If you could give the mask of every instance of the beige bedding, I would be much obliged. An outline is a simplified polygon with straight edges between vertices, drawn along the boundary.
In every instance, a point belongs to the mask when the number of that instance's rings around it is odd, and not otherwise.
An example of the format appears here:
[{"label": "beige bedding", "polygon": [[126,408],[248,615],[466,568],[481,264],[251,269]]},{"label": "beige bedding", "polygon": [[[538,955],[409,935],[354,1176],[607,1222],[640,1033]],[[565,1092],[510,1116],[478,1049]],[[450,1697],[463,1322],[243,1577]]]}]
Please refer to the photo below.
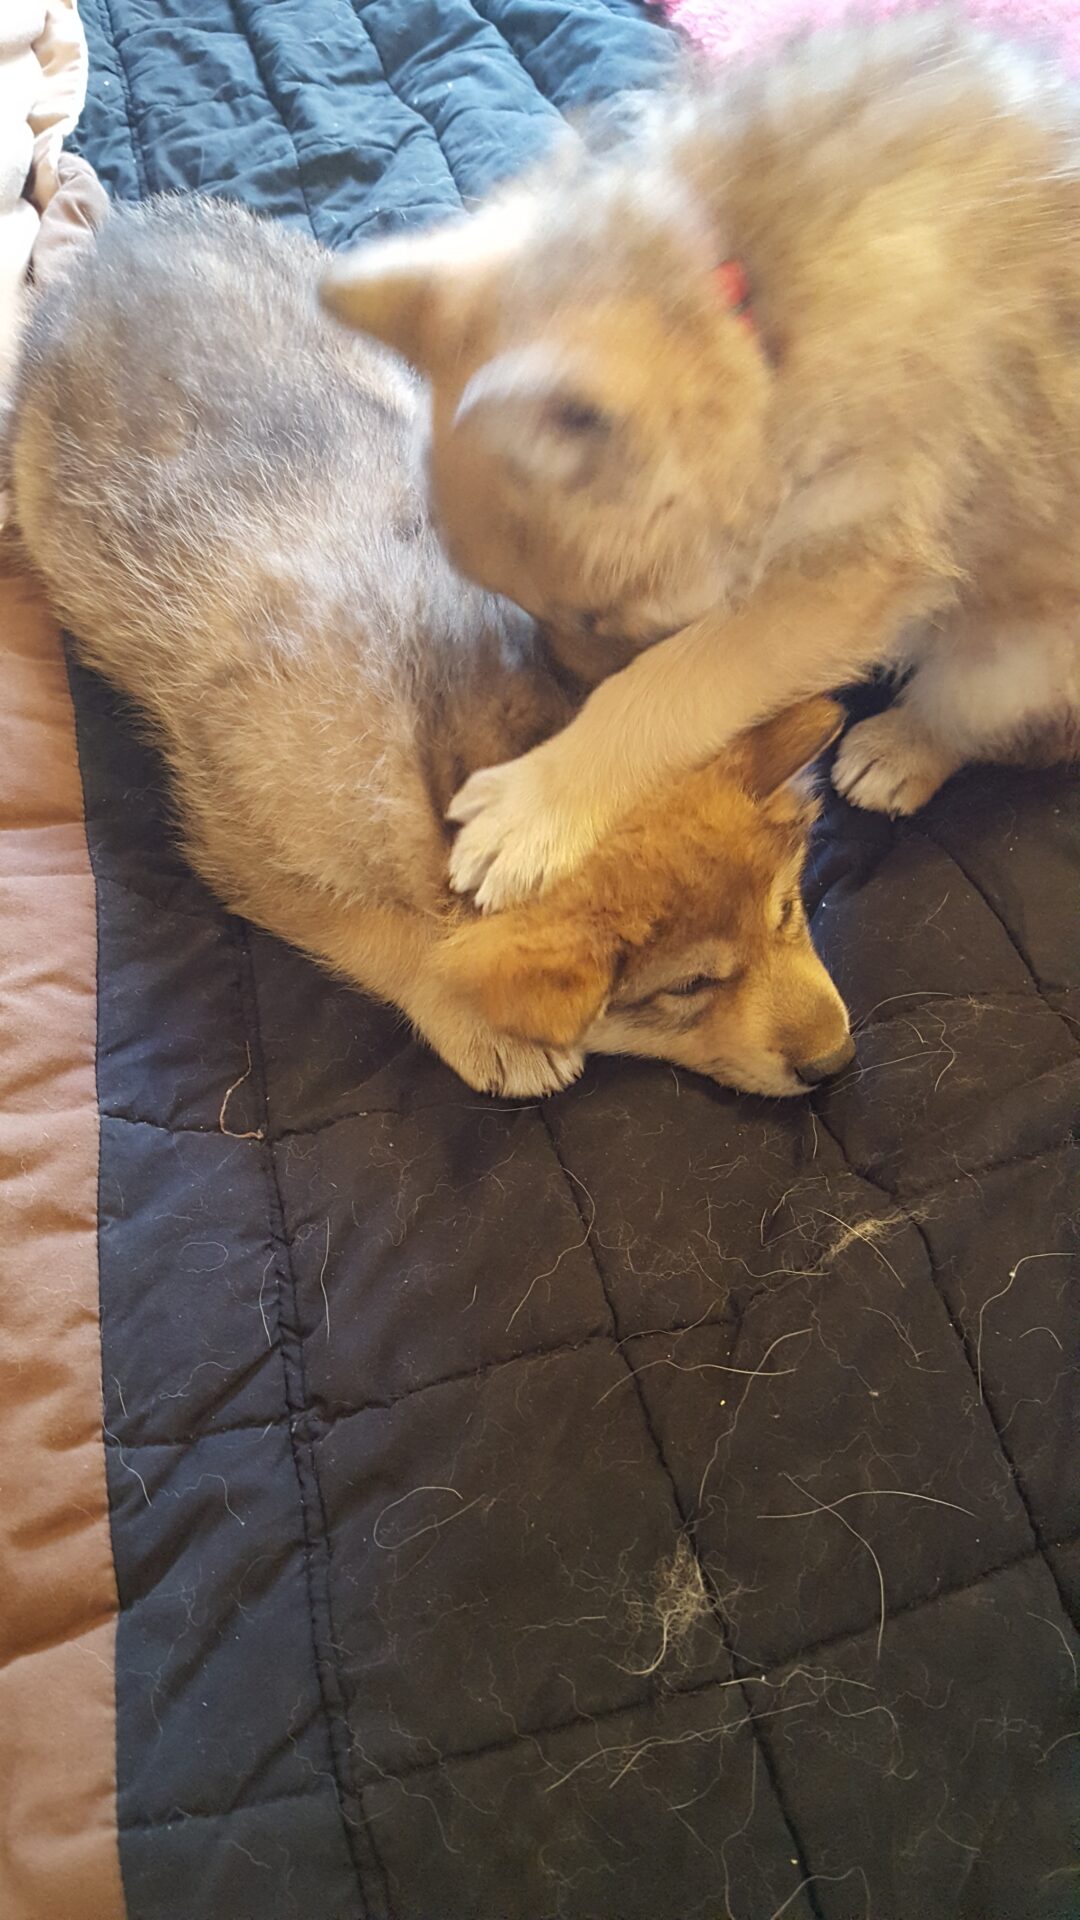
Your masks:
[{"label": "beige bedding", "polygon": [[41,215],[56,189],[58,163],[64,137],[76,125],[85,97],[87,77],[86,43],[75,0],[2,0],[0,7],[0,392],[11,370],[22,290]]},{"label": "beige bedding", "polygon": [[[0,1460],[0,1912],[6,1920],[119,1920],[124,1911],[116,1836],[114,1668],[116,1589],[111,1555],[103,1446],[97,1239],[98,1120],[95,1081],[96,961],[95,895],[86,842],[72,708],[59,634],[34,585],[14,571],[10,550],[0,555]],[[83,163],[62,158],[60,145],[81,111],[86,85],[86,47],[74,0],[0,0],[0,400],[13,363],[20,305],[32,252],[40,241],[47,260],[96,181]]]}]

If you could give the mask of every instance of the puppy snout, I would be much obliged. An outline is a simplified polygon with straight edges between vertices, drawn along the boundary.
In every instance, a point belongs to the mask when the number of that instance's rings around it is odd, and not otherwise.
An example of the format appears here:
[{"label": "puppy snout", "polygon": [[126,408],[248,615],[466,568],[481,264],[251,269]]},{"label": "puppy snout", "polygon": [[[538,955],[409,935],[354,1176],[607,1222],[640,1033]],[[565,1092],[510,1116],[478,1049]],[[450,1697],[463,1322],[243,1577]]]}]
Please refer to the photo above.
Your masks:
[{"label": "puppy snout", "polygon": [[855,1058],[856,1048],[850,1035],[846,1035],[841,1044],[831,1052],[808,1062],[798,1062],[794,1068],[801,1080],[809,1086],[816,1086],[844,1071]]}]

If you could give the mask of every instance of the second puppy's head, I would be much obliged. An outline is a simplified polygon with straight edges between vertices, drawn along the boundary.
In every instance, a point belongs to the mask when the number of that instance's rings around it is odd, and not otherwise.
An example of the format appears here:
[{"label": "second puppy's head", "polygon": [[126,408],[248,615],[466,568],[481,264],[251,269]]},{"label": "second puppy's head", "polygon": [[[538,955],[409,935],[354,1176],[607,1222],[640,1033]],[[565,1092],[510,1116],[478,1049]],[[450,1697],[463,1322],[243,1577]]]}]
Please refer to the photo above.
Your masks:
[{"label": "second puppy's head", "polygon": [[443,946],[439,962],[448,991],[465,999],[494,1027],[553,1047],[653,1057],[696,1071],[740,1090],[776,1096],[798,1095],[848,1065],[853,1055],[847,1012],[811,942],[800,891],[809,828],[817,811],[796,777],[834,739],[843,718],[833,702],[820,698],[791,709],[743,737],[719,763],[670,784],[625,819],[577,869],[534,902],[461,925]]},{"label": "second puppy's head", "polygon": [[375,242],[332,263],[321,296],[334,315],[399,351],[425,374],[432,394],[427,477],[433,517],[456,566],[483,585],[514,600],[558,632],[641,644],[687,625],[743,585],[775,497],[764,432],[772,379],[768,360],[738,307],[738,264],[725,261],[707,216],[666,167],[630,145],[599,160],[572,142],[561,155],[463,220],[423,233]]}]

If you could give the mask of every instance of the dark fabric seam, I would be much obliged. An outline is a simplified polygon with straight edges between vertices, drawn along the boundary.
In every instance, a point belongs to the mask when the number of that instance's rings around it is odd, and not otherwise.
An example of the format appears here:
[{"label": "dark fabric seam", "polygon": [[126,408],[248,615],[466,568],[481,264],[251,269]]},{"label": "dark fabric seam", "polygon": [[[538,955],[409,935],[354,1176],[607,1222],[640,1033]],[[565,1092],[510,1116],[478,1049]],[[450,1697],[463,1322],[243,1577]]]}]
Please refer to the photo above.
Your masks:
[{"label": "dark fabric seam", "polygon": [[[632,1367],[627,1355],[620,1348],[620,1355],[629,1373],[640,1415],[658,1464],[667,1484],[684,1540],[689,1544],[703,1589],[708,1594],[713,1615],[734,1676],[739,1679],[731,1639],[716,1586],[703,1563],[698,1548],[696,1526],[686,1510],[654,1424],[637,1370]],[[752,1700],[742,1683],[739,1688],[757,1752],[795,1850],[807,1905],[815,1920],[826,1920],[811,1888],[810,1863],[802,1838],[787,1806],[772,1756],[762,1737]],[[538,1116],[550,1143],[551,1150],[578,1214],[597,1278],[608,1307],[616,1336],[620,1332],[618,1318],[601,1261],[592,1238],[592,1225],[582,1208],[576,1182],[570,1177],[542,1105]]]},{"label": "dark fabric seam", "polygon": [[137,187],[140,199],[144,199],[152,189],[146,163],[146,155],[136,134],[134,97],[128,68],[118,39],[111,0],[101,0],[102,11],[117,62],[117,71],[125,101],[125,127],[134,167]]},{"label": "dark fabric seam", "polygon": [[[214,104],[233,106],[245,101],[260,101],[271,116],[280,121],[280,117],[272,101],[268,99],[265,88],[238,82],[234,85],[223,85],[214,91]],[[151,118],[161,120],[165,111],[160,101],[152,101],[143,106],[131,101],[131,125],[140,127]],[[234,40],[243,40],[243,36],[233,30],[221,30]],[[117,40],[117,47],[134,39],[135,35],[130,33]],[[175,111],[178,122],[183,114],[183,109],[178,106]],[[328,95],[333,91],[328,84],[324,89]],[[200,192],[200,188],[192,188],[192,192]]]},{"label": "dark fabric seam", "polygon": [[[230,917],[220,901],[211,896],[203,907],[186,907],[142,890],[126,877],[105,870],[102,875],[102,884],[136,900],[158,913],[175,916],[203,927],[217,926],[223,928],[227,926]],[[200,884],[193,870],[189,870],[177,884]],[[97,829],[101,821],[92,816],[88,824]]]},{"label": "dark fabric seam", "polygon": [[[265,1136],[273,1145],[282,1145],[289,1141],[316,1137],[338,1124],[348,1124],[377,1115],[402,1118],[417,1114],[441,1111],[455,1103],[438,1101],[428,1106],[410,1103],[388,1106],[377,1103],[330,1118],[309,1127],[285,1128]],[[102,1108],[102,1119],[133,1127],[142,1127],[172,1135],[191,1135],[236,1140],[238,1136],[215,1125],[200,1126],[188,1123],[159,1121],[144,1115],[125,1113]],[[1011,1168],[1035,1163],[1070,1149],[1070,1139],[1063,1137],[1029,1152],[1012,1154],[996,1160],[992,1159],[962,1171],[959,1177],[988,1175]],[[934,1197],[954,1185],[956,1176],[951,1175],[939,1185],[917,1189],[919,1201]],[[493,1103],[491,1113],[514,1110],[497,1108]],[[1061,1066],[1050,1071],[1061,1072]]]},{"label": "dark fabric seam", "polygon": [[[817,1117],[838,1148],[852,1173],[865,1180],[903,1213],[922,1243],[932,1284],[941,1302],[977,1389],[978,1371],[967,1337],[938,1282],[936,1262],[924,1226],[910,1212],[903,1198],[876,1178],[861,1173],[851,1160],[841,1138],[826,1124],[819,1111]],[[982,1385],[982,1401],[1018,1499],[1025,1514],[1035,1547],[1054,1586],[1062,1612],[1080,1634],[1080,1620],[1071,1608],[1058,1577],[1045,1552],[1045,1538],[1023,1485],[1017,1463],[1005,1439],[984,1379]]]},{"label": "dark fabric seam", "polygon": [[[977,1590],[1000,1575],[1030,1564],[1044,1564],[1044,1557],[1038,1545],[1022,1549],[972,1576],[907,1601],[886,1612],[886,1626],[938,1604]],[[767,1662],[766,1672],[832,1652],[860,1638],[876,1637],[877,1625],[835,1634],[810,1642],[782,1660]],[[762,1663],[750,1661],[744,1656],[737,1655],[736,1663],[757,1673],[762,1670]],[[1080,1540],[1080,1534],[1050,1543],[1056,1547],[1072,1545]],[[1069,1619],[1069,1613],[1063,1608],[1064,1618]]]},{"label": "dark fabric seam", "polygon": [[167,1438],[138,1439],[114,1437],[106,1440],[106,1447],[121,1447],[125,1453],[154,1449],[163,1451],[172,1448],[189,1448],[202,1442],[241,1433],[263,1433],[269,1428],[287,1425],[293,1417],[286,1411],[268,1419],[237,1422],[221,1427],[209,1427],[197,1433],[189,1433],[175,1439]]},{"label": "dark fabric seam", "polygon": [[[722,1317],[710,1314],[684,1323],[674,1322],[666,1326],[636,1328],[619,1337],[616,1329],[529,1348],[417,1383],[385,1398],[367,1400],[355,1405],[330,1405],[317,1411],[307,1406],[295,1418],[298,1427],[312,1423],[328,1430],[340,1422],[391,1409],[423,1393],[482,1377],[504,1368],[534,1361],[549,1361],[609,1343],[616,1352],[633,1342],[651,1339],[678,1339],[685,1334],[709,1328],[738,1338],[747,1313],[766,1292],[775,1297],[776,1288],[764,1283],[741,1302],[738,1312]],[[293,1416],[287,1414],[266,1419],[250,1419],[207,1427],[199,1432],[176,1437],[124,1438],[117,1443],[127,1449],[180,1447],[241,1432],[260,1432]],[[845,1164],[852,1177],[886,1199],[903,1213],[906,1225],[918,1228],[903,1202],[881,1184],[860,1173],[846,1159]],[[1032,1161],[1046,1161],[1052,1154],[1071,1152],[1068,1142],[1028,1158]],[[839,1147],[837,1135],[821,1121],[827,1136]],[[588,1251],[595,1267],[597,1258],[590,1245]],[[929,1259],[924,1234],[919,1237]],[[638,1371],[627,1364],[631,1376]],[[792,1281],[804,1276],[793,1272]]]},{"label": "dark fabric seam", "polygon": [[1052,1004],[1031,960],[1014,932],[1002,915],[994,906],[984,888],[974,874],[961,861],[956,854],[924,826],[920,825],[913,829],[928,843],[943,854],[957,870],[981,900],[1000,928],[1030,977],[1036,995],[1049,1012],[1064,1026],[1071,1042],[1073,1053],[1080,1053],[1080,1036],[1074,1030],[1069,1017]]},{"label": "dark fabric seam", "polygon": [[[151,1120],[143,1116],[132,1115],[102,1108],[100,1112],[100,1119],[132,1127],[143,1127],[172,1136],[190,1135],[236,1141],[240,1137],[216,1126],[198,1126],[181,1123],[170,1123]],[[254,1146],[258,1144],[254,1139],[241,1143]]]},{"label": "dark fabric seam", "polygon": [[[904,1184],[902,1197],[898,1186],[891,1185],[883,1174],[860,1171],[850,1160],[846,1161],[848,1169],[857,1177],[885,1196],[905,1205],[921,1204],[953,1188],[960,1178],[983,1178],[1012,1168],[1039,1161],[1074,1144],[1075,1138],[1061,1121],[1056,1121],[1052,1136],[1039,1147],[1027,1153],[1010,1153],[999,1159],[991,1158],[969,1167],[962,1165],[958,1154],[950,1161],[956,1171],[945,1179],[925,1185],[916,1181]],[[1022,1080],[1008,1090],[1008,1097],[1016,1097],[1072,1074],[1076,1064],[1072,1058],[1064,1058],[1029,1079]],[[821,1108],[817,1106],[813,1110],[827,1133],[839,1145],[836,1134],[825,1123]],[[932,1144],[939,1160],[943,1150],[942,1141],[939,1135]],[[895,1159],[897,1155],[894,1149],[885,1159]],[[1065,1083],[1071,1087],[1071,1079]]]},{"label": "dark fabric seam", "polygon": [[[414,1113],[436,1111],[462,1103],[445,1100],[423,1105],[411,1103],[385,1107],[375,1101],[371,1105],[337,1115],[307,1127],[285,1128],[272,1136],[277,1145],[290,1139],[315,1137],[334,1126],[366,1118],[373,1114],[382,1113],[399,1116]],[[1043,1153],[1056,1151],[1061,1142],[1056,1141],[1031,1153],[1008,1155],[999,1160],[991,1160],[967,1170],[975,1174],[997,1171],[1001,1168],[1042,1157]],[[918,1189],[920,1199],[941,1191],[953,1184],[953,1175],[936,1185]],[[528,1109],[497,1106],[494,1100],[484,1111],[520,1112]],[[1047,1070],[1047,1074],[1061,1073],[1072,1062],[1062,1061]],[[1022,1091],[1021,1086],[1010,1091]],[[1028,1082],[1021,1085],[1031,1085],[1036,1083]]]},{"label": "dark fabric seam", "polygon": [[[558,108],[542,92],[536,80],[528,60],[515,44],[506,30],[486,13],[476,0],[471,0],[472,10],[482,22],[491,28],[507,48],[515,62],[536,86],[539,97],[552,108],[557,117],[563,118]],[[543,39],[536,42],[532,51],[539,51],[552,35],[546,34]]]},{"label": "dark fabric seam", "polygon": [[[603,1725],[627,1713],[637,1713],[655,1703],[655,1696],[645,1696],[641,1700],[590,1715],[578,1714],[548,1725],[520,1729],[520,1733],[490,1741],[476,1748],[441,1754],[437,1759],[412,1762],[386,1777],[399,1778],[435,1771],[449,1763],[466,1762],[498,1752],[510,1752],[520,1745],[531,1745],[556,1733]],[[1042,1562],[1038,1550],[1028,1549],[1006,1559],[979,1575],[898,1607],[886,1617],[889,1623],[975,1590],[991,1579],[1021,1567]],[[871,1625],[811,1643],[780,1660],[754,1663],[739,1655],[737,1663],[757,1676],[769,1677],[774,1673],[819,1655],[831,1653],[858,1640],[876,1638],[876,1626]],[[691,1699],[728,1686],[728,1682],[713,1679],[674,1687],[662,1697],[667,1701]],[[1071,1540],[1058,1544],[1074,1544]]]},{"label": "dark fabric seam", "polygon": [[317,1800],[324,1790],[319,1787],[309,1787],[273,1794],[257,1800],[238,1803],[229,1808],[211,1811],[190,1810],[179,1807],[164,1816],[130,1818],[117,1822],[120,1834],[154,1832],[195,1821],[204,1822],[232,1819],[236,1815],[303,1800]]},{"label": "dark fabric seam", "polygon": [[393,96],[418,124],[426,128],[434,142],[450,182],[461,203],[465,198],[435,126],[429,117],[421,108],[406,100],[392,80],[381,49],[366,16],[366,11],[361,0],[346,0],[349,10],[366,37],[376,57],[385,84]]},{"label": "dark fabric seam", "polygon": [[[326,1724],[333,1777],[348,1854],[356,1877],[360,1920],[374,1920],[367,1884],[376,1878],[381,1915],[390,1916],[384,1871],[367,1830],[351,1765],[351,1745],[340,1674],[331,1653],[323,1657],[316,1605],[316,1552],[320,1544],[329,1552],[324,1530],[321,1543],[311,1509],[312,1496],[318,1501],[320,1524],[325,1523],[313,1444],[298,1437],[298,1417],[307,1412],[305,1370],[298,1284],[287,1233],[283,1199],[273,1146],[264,1141],[262,1148],[271,1239],[281,1251],[274,1263],[277,1286],[275,1305],[291,1451],[298,1490],[304,1548],[303,1554],[313,1661]],[[241,997],[252,1060],[252,1077],[264,1115],[268,1114],[268,1082],[253,963],[245,927],[238,926]],[[329,1619],[329,1564],[317,1584]],[[282,1311],[283,1297],[287,1290],[291,1326]]]},{"label": "dark fabric seam", "polygon": [[[572,1715],[468,1748],[444,1752],[436,1759],[407,1763],[400,1768],[380,1770],[376,1780],[398,1781],[528,1746],[563,1732],[601,1727],[628,1714],[639,1713],[657,1704],[657,1694],[651,1694],[596,1713]],[[989,1580],[1043,1560],[1039,1550],[1028,1549],[967,1580],[904,1604],[888,1615],[889,1623],[982,1587]],[[124,1821],[121,1831],[153,1831],[186,1819],[205,1821],[225,1820],[239,1814],[283,1801],[317,1797],[317,1790],[299,1790],[247,1802],[212,1812],[176,1812],[175,1822],[170,1816]],[[874,1634],[875,1628],[869,1626],[812,1643],[781,1659],[764,1663],[739,1658],[741,1665],[766,1678],[790,1665],[831,1652]],[[729,1681],[713,1679],[676,1686],[659,1696],[664,1705],[729,1689]],[[1061,1547],[1080,1543],[1080,1534],[1052,1544]],[[362,1783],[361,1793],[377,1781],[373,1778]]]},{"label": "dark fabric seam", "polygon": [[[244,1421],[207,1429],[195,1435],[188,1433],[181,1438],[140,1440],[126,1438],[110,1444],[120,1444],[127,1453],[145,1447],[187,1446],[203,1439],[215,1439],[225,1434],[250,1431],[261,1432],[287,1418],[299,1433],[311,1425],[328,1431],[342,1421],[389,1410],[421,1394],[468,1380],[480,1379],[504,1367],[568,1356],[594,1346],[615,1345],[609,1332],[587,1336],[577,1341],[560,1341],[549,1346],[528,1349],[519,1354],[508,1355],[417,1384],[385,1399],[367,1401],[355,1406],[330,1407],[317,1412],[308,1406],[296,1415],[290,1414],[273,1419]],[[729,1323],[705,1321],[701,1325],[725,1326]]]},{"label": "dark fabric seam", "polygon": [[296,183],[299,189],[310,231],[314,240],[321,241],[304,178],[304,166],[299,153],[292,127],[271,85],[258,47],[257,30],[246,14],[243,0],[228,0],[229,11],[237,25],[238,37],[249,46],[258,77],[268,104],[280,123],[289,141],[294,156]]},{"label": "dark fabric seam", "polygon": [[566,1357],[596,1347],[613,1345],[611,1334],[601,1332],[575,1341],[566,1340],[476,1364],[428,1382],[422,1382],[384,1400],[367,1402],[355,1407],[342,1406],[330,1407],[314,1417],[329,1426],[373,1412],[386,1411],[427,1391],[485,1378],[503,1368],[536,1361],[545,1361]]}]

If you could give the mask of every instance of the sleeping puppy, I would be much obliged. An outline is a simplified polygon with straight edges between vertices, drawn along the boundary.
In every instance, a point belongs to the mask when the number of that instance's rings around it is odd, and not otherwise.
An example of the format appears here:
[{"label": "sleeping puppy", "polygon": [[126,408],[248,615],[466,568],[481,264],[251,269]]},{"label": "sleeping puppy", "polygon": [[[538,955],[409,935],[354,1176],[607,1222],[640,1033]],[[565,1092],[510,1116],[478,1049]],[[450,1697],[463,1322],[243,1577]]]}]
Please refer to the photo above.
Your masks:
[{"label": "sleeping puppy", "polygon": [[794,1094],[848,1063],[852,1052],[844,1007],[811,946],[798,892],[811,809],[792,780],[838,730],[831,702],[807,702],[747,737],[724,766],[684,776],[600,841],[583,868],[545,900],[484,922],[448,890],[445,806],[473,768],[526,750],[569,718],[572,702],[526,615],[456,578],[428,524],[409,461],[422,396],[398,361],[347,336],[320,313],[315,290],[327,258],[306,241],[224,205],[163,201],[112,215],[35,302],[18,380],[12,453],[16,520],[25,549],[85,658],[139,705],[170,763],[189,858],[226,903],[401,1011],[471,1087],[518,1097],[545,1094],[573,1079],[587,1050],[654,1055],[767,1094]]},{"label": "sleeping puppy", "polygon": [[1080,558],[1075,505],[1080,485],[1080,104],[1051,69],[939,14],[808,36],[752,65],[735,63],[662,94],[620,130],[568,148],[465,220],[429,234],[380,242],[336,262],[323,293],[336,315],[403,351],[433,382],[428,481],[436,520],[459,567],[554,624],[598,688],[568,729],[524,759],[474,775],[455,802],[454,880],[486,906],[502,905],[572,867],[620,812],[659,779],[713,757],[734,734],[793,700],[849,682],[881,662],[910,675],[892,709],[851,729],[836,758],[834,781],[856,804],[901,815],[918,809],[965,762],[1068,759],[1080,751]]}]

